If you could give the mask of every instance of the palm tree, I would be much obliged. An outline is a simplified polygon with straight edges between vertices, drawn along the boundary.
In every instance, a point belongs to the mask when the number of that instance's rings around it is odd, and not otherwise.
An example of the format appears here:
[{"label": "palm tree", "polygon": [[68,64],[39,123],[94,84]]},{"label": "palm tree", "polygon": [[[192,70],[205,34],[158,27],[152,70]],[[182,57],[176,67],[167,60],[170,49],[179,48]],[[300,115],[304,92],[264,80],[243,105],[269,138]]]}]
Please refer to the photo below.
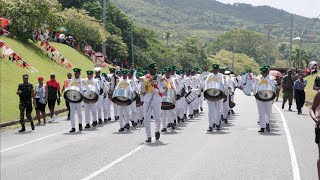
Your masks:
[{"label": "palm tree", "polygon": [[[296,48],[296,49],[293,50],[292,55],[293,67],[298,68],[299,68],[299,56],[300,50]],[[302,66],[303,67],[307,66],[309,63],[309,57],[305,51],[306,50],[302,50],[301,52],[301,56]]]}]

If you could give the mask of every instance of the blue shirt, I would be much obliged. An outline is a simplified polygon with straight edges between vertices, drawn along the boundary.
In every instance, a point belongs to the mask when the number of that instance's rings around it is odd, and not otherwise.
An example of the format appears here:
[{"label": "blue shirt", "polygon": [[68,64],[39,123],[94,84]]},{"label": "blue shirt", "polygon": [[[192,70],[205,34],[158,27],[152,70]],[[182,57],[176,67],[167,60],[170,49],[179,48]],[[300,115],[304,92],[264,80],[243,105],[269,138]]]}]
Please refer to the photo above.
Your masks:
[{"label": "blue shirt", "polygon": [[307,81],[306,80],[302,80],[302,83],[299,79],[297,80],[296,80],[294,84],[294,88],[298,90],[304,90],[305,86],[307,85]]}]

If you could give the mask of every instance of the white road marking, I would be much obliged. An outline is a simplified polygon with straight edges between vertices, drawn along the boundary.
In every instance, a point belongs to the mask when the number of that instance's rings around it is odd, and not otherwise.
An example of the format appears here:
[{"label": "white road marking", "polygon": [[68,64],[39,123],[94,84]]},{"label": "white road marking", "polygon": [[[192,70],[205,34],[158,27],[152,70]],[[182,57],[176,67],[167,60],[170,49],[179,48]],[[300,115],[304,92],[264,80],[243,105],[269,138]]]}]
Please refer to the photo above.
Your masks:
[{"label": "white road marking", "polygon": [[83,180],[89,180],[94,178],[100,174],[104,172],[115,165],[119,163],[130,156],[134,154],[140,150],[144,147],[146,146],[144,145],[145,144],[141,145],[134,149],[128,153],[124,155],[107,165],[103,167],[97,171],[91,174],[87,177],[82,179]]},{"label": "white road marking", "polygon": [[300,177],[299,167],[297,161],[295,152],[290,133],[286,120],[283,114],[279,108],[274,104],[273,106],[277,109],[281,117],[283,125],[283,127],[285,131],[287,139],[290,155],[291,159],[291,163],[293,172],[293,178],[294,180],[298,180],[302,179]]},{"label": "white road marking", "polygon": [[36,142],[50,137],[60,134],[66,131],[61,131],[63,132],[60,132],[46,136],[41,138],[30,141],[22,144],[18,145],[5,149],[1,150],[0,152],[3,153],[3,152],[11,150],[22,146]]}]

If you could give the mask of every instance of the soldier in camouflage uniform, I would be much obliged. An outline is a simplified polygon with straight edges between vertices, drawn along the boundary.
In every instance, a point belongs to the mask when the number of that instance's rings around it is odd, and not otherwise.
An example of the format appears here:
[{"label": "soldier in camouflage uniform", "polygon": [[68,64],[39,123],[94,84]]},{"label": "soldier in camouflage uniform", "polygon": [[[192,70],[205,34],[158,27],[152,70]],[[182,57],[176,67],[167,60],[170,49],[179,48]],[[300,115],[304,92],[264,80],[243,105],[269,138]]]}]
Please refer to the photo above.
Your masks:
[{"label": "soldier in camouflage uniform", "polygon": [[29,76],[26,74],[24,75],[23,76],[23,83],[19,84],[17,92],[17,96],[18,94],[20,98],[19,108],[20,112],[20,123],[22,127],[20,131],[19,129],[19,132],[25,132],[25,127],[24,114],[26,111],[26,116],[31,125],[31,129],[34,130],[35,128],[31,115],[32,109],[32,100],[35,104],[34,97],[34,90],[33,85],[28,82],[28,80]]},{"label": "soldier in camouflage uniform", "polygon": [[283,99],[282,108],[283,110],[286,103],[288,99],[289,101],[289,109],[287,110],[292,111],[291,109],[293,98],[293,94],[294,78],[292,76],[292,71],[290,70],[288,70],[287,76],[284,77],[282,81],[283,97]]}]

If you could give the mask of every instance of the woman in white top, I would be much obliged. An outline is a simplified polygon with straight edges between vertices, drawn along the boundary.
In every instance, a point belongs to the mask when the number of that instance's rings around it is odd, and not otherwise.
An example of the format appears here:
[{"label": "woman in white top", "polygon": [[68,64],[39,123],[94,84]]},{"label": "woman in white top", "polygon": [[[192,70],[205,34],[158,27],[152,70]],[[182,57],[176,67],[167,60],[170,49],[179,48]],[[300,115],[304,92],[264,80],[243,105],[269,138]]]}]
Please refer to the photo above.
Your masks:
[{"label": "woman in white top", "polygon": [[45,116],[46,115],[45,110],[46,105],[48,96],[48,89],[45,83],[44,85],[43,82],[44,78],[42,77],[38,77],[38,81],[39,83],[35,88],[35,105],[36,115],[38,120],[38,124],[36,125],[40,125],[41,123],[41,119],[40,112],[41,112],[44,123],[44,124],[46,123]]}]

